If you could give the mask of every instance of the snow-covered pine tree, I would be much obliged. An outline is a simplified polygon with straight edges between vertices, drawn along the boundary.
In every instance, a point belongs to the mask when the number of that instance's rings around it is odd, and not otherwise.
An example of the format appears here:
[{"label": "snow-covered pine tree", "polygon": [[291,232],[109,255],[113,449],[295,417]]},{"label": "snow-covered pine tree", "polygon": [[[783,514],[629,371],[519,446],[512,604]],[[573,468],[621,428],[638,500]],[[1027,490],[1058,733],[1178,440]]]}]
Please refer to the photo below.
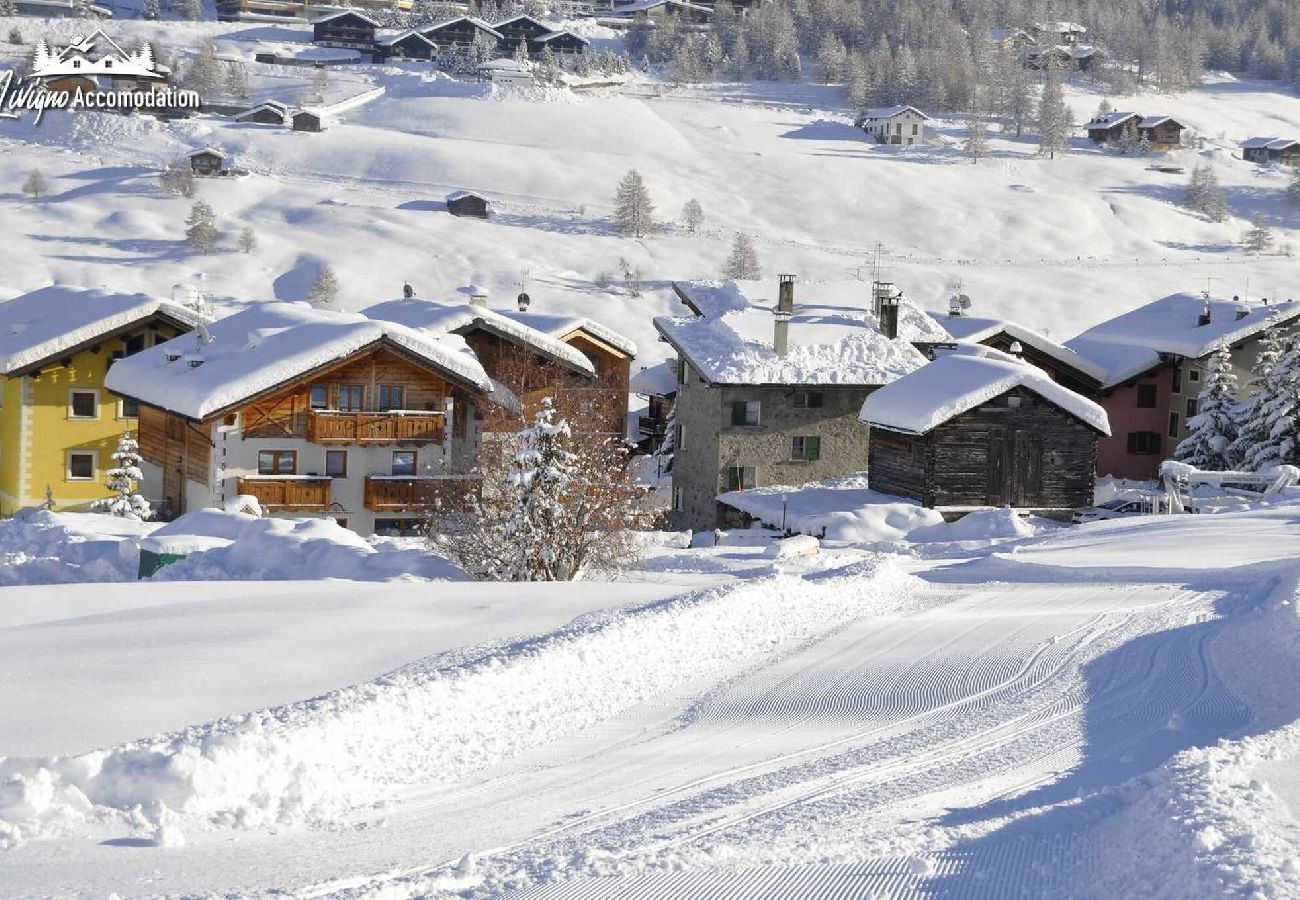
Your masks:
[{"label": "snow-covered pine tree", "polygon": [[975,108],[968,116],[963,143],[963,150],[971,159],[973,164],[978,164],[979,160],[988,156],[988,141],[982,108]]},{"label": "snow-covered pine tree", "polygon": [[194,176],[191,166],[184,162],[174,162],[167,165],[160,174],[160,186],[164,191],[187,198],[193,197],[195,191]]},{"label": "snow-covered pine tree", "polygon": [[1035,106],[1033,92],[1028,75],[1023,65],[1016,64],[1011,74],[1006,89],[1006,109],[1004,114],[1014,129],[1017,139],[1022,136],[1025,129],[1035,117]]},{"label": "snow-covered pine tree", "polygon": [[49,186],[47,181],[39,169],[32,169],[28,174],[22,185],[21,189],[23,193],[35,199],[39,199],[48,193]]},{"label": "snow-covered pine tree", "polygon": [[822,69],[822,81],[827,84],[839,83],[845,80],[848,57],[844,43],[832,32],[828,31],[824,37],[818,50],[818,61]]},{"label": "snow-covered pine tree", "polygon": [[205,202],[200,200],[194,203],[186,223],[186,240],[191,249],[196,252],[205,254],[211,252],[215,247],[219,234],[217,227],[215,214],[211,206]]},{"label": "snow-covered pine tree", "polygon": [[1108,98],[1103,97],[1099,104],[1094,118],[1100,118],[1113,112],[1113,107]]},{"label": "snow-covered pine tree", "polygon": [[309,289],[308,299],[312,306],[319,308],[330,308],[335,305],[340,289],[339,281],[331,266],[322,262],[316,278]]},{"label": "snow-covered pine tree", "polygon": [[577,474],[575,454],[568,448],[571,434],[568,422],[557,417],[550,397],[544,399],[531,424],[521,434],[521,447],[516,455],[508,484],[518,492],[514,512],[507,525],[506,534],[516,546],[516,563],[507,576],[514,581],[551,581],[570,580],[575,576],[561,537],[570,531],[566,495]]},{"label": "snow-covered pine tree", "polygon": [[743,233],[737,233],[722,273],[724,278],[734,280],[756,280],[762,277],[761,267],[756,250],[750,237]]},{"label": "snow-covered pine tree", "polygon": [[1238,386],[1236,376],[1233,372],[1229,348],[1223,347],[1214,353],[1197,401],[1197,414],[1188,420],[1189,434],[1175,449],[1174,458],[1203,470],[1216,471],[1233,470],[1240,461],[1235,452],[1238,429],[1236,417]]},{"label": "snow-covered pine tree", "polygon": [[[200,45],[193,59],[184,74],[183,83],[184,87],[196,91],[202,96],[214,93],[221,88],[222,74],[220,64],[216,57],[216,44],[210,39],[206,39]],[[190,11],[186,11],[185,18],[195,18]]]},{"label": "snow-covered pine tree", "polygon": [[1040,145],[1039,152],[1053,159],[1058,152],[1063,152],[1067,149],[1070,133],[1073,127],[1073,118],[1071,110],[1065,103],[1059,68],[1050,64],[1047,68],[1042,97],[1039,105],[1038,126]]},{"label": "snow-covered pine tree", "polygon": [[160,18],[161,12],[161,4],[160,0],[145,0],[143,7],[143,14],[145,19],[150,20],[156,20]]},{"label": "snow-covered pine tree", "polygon": [[1281,355],[1272,369],[1258,403],[1250,426],[1263,434],[1263,438],[1245,448],[1243,467],[1251,471],[1258,471],[1280,464],[1294,464],[1300,454],[1300,361],[1300,348],[1293,336],[1286,340]]},{"label": "snow-covered pine tree", "polygon": [[1215,222],[1225,221],[1228,216],[1227,202],[1214,170],[1209,166],[1197,164],[1190,177],[1185,203],[1190,209],[1203,215]]},{"label": "snow-covered pine tree", "polygon": [[[224,82],[224,89],[226,94],[235,99],[246,100],[249,96],[249,87],[247,67],[243,61],[237,60],[226,63]],[[322,67],[321,71],[325,71]]]},{"label": "snow-covered pine tree", "polygon": [[145,521],[151,517],[153,511],[148,501],[136,491],[143,478],[142,465],[143,460],[138,451],[138,444],[129,431],[124,433],[112,455],[115,465],[107,473],[107,486],[109,490],[115,492],[115,496],[95,501],[91,507],[96,511],[136,521]]},{"label": "snow-covered pine tree", "polygon": [[1234,410],[1232,414],[1238,430],[1231,452],[1232,456],[1243,465],[1252,447],[1267,441],[1270,428],[1263,415],[1262,408],[1267,395],[1270,378],[1283,350],[1284,338],[1282,328],[1274,326],[1266,329],[1260,338],[1255,359],[1245,386],[1245,397]]},{"label": "snow-covered pine tree", "polygon": [[1266,221],[1261,220],[1253,224],[1252,228],[1247,231],[1243,241],[1245,249],[1248,253],[1262,254],[1267,252],[1272,247],[1274,240],[1273,231]]},{"label": "snow-covered pine tree", "polygon": [[311,94],[313,102],[319,104],[323,103],[330,84],[328,68],[323,66],[314,70],[311,86]]},{"label": "snow-covered pine tree", "polygon": [[251,226],[245,225],[241,230],[238,239],[238,246],[241,252],[245,254],[251,254],[258,248],[258,242],[256,234]]},{"label": "snow-covered pine tree", "polygon": [[654,228],[653,215],[654,209],[644,180],[636,169],[631,169],[625,175],[618,185],[615,200],[615,221],[618,231],[624,235],[640,238],[649,234]]},{"label": "snow-covered pine tree", "polygon": [[682,222],[690,233],[697,233],[699,229],[705,220],[705,214],[701,205],[697,199],[691,198],[684,204],[682,212]]}]

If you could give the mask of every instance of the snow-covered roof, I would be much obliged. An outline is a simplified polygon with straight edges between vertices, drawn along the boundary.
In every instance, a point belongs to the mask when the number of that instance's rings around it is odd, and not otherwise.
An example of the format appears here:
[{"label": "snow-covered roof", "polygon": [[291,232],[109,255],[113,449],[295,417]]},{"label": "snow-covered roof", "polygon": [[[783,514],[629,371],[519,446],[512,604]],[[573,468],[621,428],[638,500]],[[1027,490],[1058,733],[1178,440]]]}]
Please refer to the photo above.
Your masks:
[{"label": "snow-covered roof", "polygon": [[436,49],[437,45],[423,34],[418,31],[412,30],[408,30],[395,35],[382,38],[377,40],[376,44],[382,46],[391,46],[404,40],[414,37]]},{"label": "snow-covered roof", "polygon": [[637,0],[637,2],[627,3],[621,3],[612,10],[611,15],[623,15],[646,11],[661,6],[672,6],[700,12],[712,15],[713,10],[708,7],[689,2],[685,0]]},{"label": "snow-covered roof", "polygon": [[458,334],[481,328],[498,333],[521,344],[531,347],[541,354],[574,368],[587,375],[595,375],[595,370],[590,360],[577,349],[550,335],[499,311],[468,303],[445,303],[440,301],[414,298],[406,298],[378,303],[366,309],[364,314],[374,318],[396,322],[430,335]]},{"label": "snow-covered roof", "polygon": [[481,194],[466,190],[458,190],[447,195],[445,200],[449,202],[471,197],[486,200]]},{"label": "snow-covered roof", "polygon": [[320,310],[301,302],[263,302],[207,326],[212,341],[200,347],[195,335],[187,335],[119,361],[109,371],[105,384],[111,390],[198,421],[323,367],[338,362],[380,341],[389,342],[451,377],[487,394],[493,386],[483,367],[463,339],[453,335],[431,335],[398,323],[382,321],[359,314]]},{"label": "snow-covered roof", "polygon": [[556,25],[532,15],[521,13],[502,20],[492,24],[492,28],[499,29],[522,20],[528,20],[549,32],[553,32],[558,30]]},{"label": "snow-covered roof", "polygon": [[937,322],[957,341],[977,344],[999,333],[1005,333],[1014,340],[1031,347],[1065,365],[1101,382],[1106,380],[1107,372],[1103,367],[1089,360],[1067,347],[1036,331],[1007,320],[963,315],[955,316],[932,313]]},{"label": "snow-covered roof", "polygon": [[1262,137],[1255,137],[1244,141],[1239,145],[1244,149],[1262,149],[1279,150],[1300,144],[1300,140],[1284,138]]},{"label": "snow-covered roof", "polygon": [[862,120],[874,120],[889,119],[906,112],[910,111],[927,120],[932,120],[930,116],[925,114],[914,106],[906,105],[896,105],[882,108],[868,108],[863,110],[861,116]]},{"label": "snow-covered roof", "polygon": [[164,315],[182,324],[193,326],[200,320],[193,310],[169,301],[143,294],[111,293],[95,289],[51,285],[0,303],[0,374],[8,375],[38,366],[103,337],[155,315]]},{"label": "snow-covered roof", "polygon": [[347,16],[352,16],[360,19],[370,25],[377,28],[380,27],[380,23],[361,12],[354,9],[347,9],[331,13],[311,20],[312,25],[326,23]]},{"label": "snow-covered roof", "polygon": [[[1255,304],[1247,305],[1231,300],[1208,300],[1199,295],[1180,293],[1159,299],[1088,329],[1066,343],[1067,347],[1104,369],[1107,374],[1102,386],[1107,387],[1135,377],[1159,364],[1161,353],[1191,359],[1199,359],[1223,347],[1246,339],[1273,325],[1293,320],[1300,315],[1300,303],[1289,301],[1269,305]],[[1208,306],[1211,319],[1209,324],[1199,325],[1199,317]]]},{"label": "snow-covered roof", "polygon": [[215,156],[222,159],[225,159],[225,154],[219,150],[210,146],[206,146],[190,151],[187,155],[188,158],[192,158],[206,155]]},{"label": "snow-covered roof", "polygon": [[637,348],[635,342],[598,322],[582,316],[559,314],[529,313],[504,310],[501,314],[558,339],[562,339],[578,331],[584,331],[593,338],[605,343],[631,357],[636,356]]},{"label": "snow-covered roof", "polygon": [[1046,22],[1035,22],[1032,27],[1039,32],[1062,34],[1068,34],[1073,33],[1082,34],[1087,32],[1087,28],[1078,23],[1066,21],[1050,21]]},{"label": "snow-covered roof", "polygon": [[1022,387],[1042,397],[1104,435],[1111,434],[1106,411],[1097,404],[1058,384],[1038,368],[994,351],[952,353],[940,356],[932,362],[882,387],[866,397],[858,418],[869,425],[912,434],[923,434],[959,415],[998,397],[1017,387]]},{"label": "snow-covered roof", "polygon": [[669,361],[665,361],[656,365],[639,370],[631,375],[629,386],[630,392],[649,396],[667,396],[675,393],[677,389],[677,375],[674,364]]},{"label": "snow-covered roof", "polygon": [[530,68],[526,63],[510,58],[500,58],[486,61],[478,65],[478,71],[519,73],[525,75],[530,74]]},{"label": "snow-covered roof", "polygon": [[560,29],[541,35],[535,39],[535,43],[546,43],[563,36],[568,36],[576,39],[584,44],[589,44],[590,42],[587,38],[566,29]]},{"label": "snow-covered roof", "polygon": [[913,342],[944,342],[951,338],[931,317],[905,299],[900,300],[899,337],[891,341],[881,333],[871,309],[870,286],[864,284],[853,298],[818,296],[818,284],[796,285],[795,310],[788,330],[788,352],[783,358],[776,355],[773,345],[775,299],[748,299],[734,282],[687,282],[674,285],[703,315],[691,318],[658,317],[653,321],[657,330],[708,382],[716,384],[745,384],[880,385],[922,366],[927,358],[913,346]]},{"label": "snow-covered roof", "polygon": [[1143,119],[1139,113],[1127,111],[1113,111],[1108,113],[1101,114],[1096,116],[1086,124],[1086,130],[1093,130],[1108,129],[1134,118]]},{"label": "snow-covered roof", "polygon": [[504,37],[484,20],[471,16],[459,16],[452,18],[446,19],[418,29],[423,35],[460,22],[468,22],[474,26],[490,33],[499,39]]},{"label": "snow-covered roof", "polygon": [[1138,125],[1139,128],[1147,129],[1157,127],[1162,124],[1167,122],[1171,122],[1182,127],[1187,127],[1170,116],[1149,116],[1141,119]]}]

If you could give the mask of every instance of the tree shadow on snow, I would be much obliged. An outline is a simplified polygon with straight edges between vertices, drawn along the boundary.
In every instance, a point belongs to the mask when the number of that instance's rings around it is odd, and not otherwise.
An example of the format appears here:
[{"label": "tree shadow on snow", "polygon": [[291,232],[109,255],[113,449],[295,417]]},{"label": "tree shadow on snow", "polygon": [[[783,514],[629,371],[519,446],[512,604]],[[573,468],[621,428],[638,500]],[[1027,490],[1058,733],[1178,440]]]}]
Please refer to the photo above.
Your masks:
[{"label": "tree shadow on snow", "polygon": [[490,220],[506,226],[527,228],[565,235],[612,235],[617,233],[612,223],[607,220],[596,220],[579,218],[571,219],[563,219],[552,215],[507,213],[492,213]]},{"label": "tree shadow on snow", "polygon": [[[185,257],[191,253],[184,240],[138,239],[124,238],[120,239],[58,235],[30,235],[32,239],[37,241],[98,247],[114,251],[120,255],[83,255],[55,254],[51,258],[80,262],[108,262],[119,263],[152,262]],[[128,257],[123,254],[135,254]]]},{"label": "tree shadow on snow", "polygon": [[299,256],[291,268],[274,279],[272,283],[272,291],[275,299],[285,301],[299,301],[308,299],[311,286],[319,275],[321,268],[321,262],[314,258]]}]

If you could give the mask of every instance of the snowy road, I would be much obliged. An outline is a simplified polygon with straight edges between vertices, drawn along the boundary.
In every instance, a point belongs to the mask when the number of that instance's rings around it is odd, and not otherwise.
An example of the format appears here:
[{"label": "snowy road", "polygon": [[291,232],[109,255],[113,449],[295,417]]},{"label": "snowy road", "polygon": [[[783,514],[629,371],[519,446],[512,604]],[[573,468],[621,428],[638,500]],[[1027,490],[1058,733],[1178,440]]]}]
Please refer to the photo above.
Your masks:
[{"label": "snowy road", "polygon": [[[1049,841],[1061,863],[1050,871],[1019,865],[1020,855],[1003,841],[981,846],[977,840],[1030,808],[1060,803],[1148,770],[1182,747],[1206,743],[1246,725],[1249,712],[1222,687],[1207,652],[1217,613],[1232,595],[1171,584],[952,584],[942,574],[921,587],[914,612],[859,617],[827,634],[725,672],[679,685],[598,724],[447,784],[410,785],[381,808],[363,810],[330,830],[287,830],[277,835],[190,831],[188,846],[165,850],[68,840],[36,842],[10,854],[0,872],[0,895],[75,893],[90,885],[126,896],[200,891],[403,896],[469,891],[471,896],[640,897],[869,896],[951,879],[966,888],[988,882],[963,879],[979,866],[1003,889],[1035,891],[1087,864],[1090,842],[1033,832],[1026,847]],[[971,851],[954,848],[963,840],[977,841]],[[555,883],[561,877],[599,880]]]}]

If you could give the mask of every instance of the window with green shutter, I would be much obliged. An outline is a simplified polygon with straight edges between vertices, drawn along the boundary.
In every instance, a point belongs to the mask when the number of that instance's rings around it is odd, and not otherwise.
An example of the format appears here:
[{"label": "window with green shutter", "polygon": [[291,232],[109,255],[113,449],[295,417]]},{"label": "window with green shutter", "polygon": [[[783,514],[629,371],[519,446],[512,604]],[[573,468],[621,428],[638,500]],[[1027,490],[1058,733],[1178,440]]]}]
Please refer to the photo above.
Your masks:
[{"label": "window with green shutter", "polygon": [[733,401],[731,405],[731,426],[745,426],[750,427],[759,425],[760,419],[760,401]]},{"label": "window with green shutter", "polygon": [[814,436],[797,436],[792,439],[792,448],[791,459],[801,461],[814,461],[820,459],[820,437]]}]

